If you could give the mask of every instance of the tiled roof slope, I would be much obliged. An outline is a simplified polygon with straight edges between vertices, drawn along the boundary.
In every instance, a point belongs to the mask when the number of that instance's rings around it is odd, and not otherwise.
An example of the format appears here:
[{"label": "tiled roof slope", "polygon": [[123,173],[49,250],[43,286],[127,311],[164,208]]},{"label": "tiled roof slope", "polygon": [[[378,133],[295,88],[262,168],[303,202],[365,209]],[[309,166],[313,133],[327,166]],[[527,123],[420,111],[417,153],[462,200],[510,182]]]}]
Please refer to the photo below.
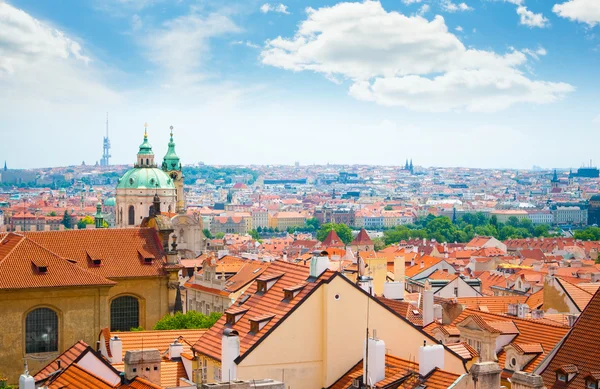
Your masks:
[{"label": "tiled roof slope", "polygon": [[579,310],[579,311],[583,311],[588,304],[592,298],[593,294],[581,288],[576,285],[557,277],[557,281],[561,284],[565,291]]},{"label": "tiled roof slope", "polygon": [[[445,389],[451,386],[459,377],[459,375],[444,371],[437,368],[430,373],[425,377],[418,377],[419,367],[417,363],[386,354],[385,359],[385,379],[375,383],[375,388],[383,388],[395,382],[403,380],[399,387],[406,389],[410,389],[415,388],[422,384],[429,389]],[[361,360],[347,373],[332,385],[328,389],[346,389],[350,388],[354,379],[363,376],[363,361]],[[398,386],[389,386],[393,388]]]},{"label": "tiled roof slope", "polygon": [[461,297],[457,298],[458,303],[462,305],[466,305],[467,308],[475,309],[485,311],[492,313],[498,313],[502,314],[508,312],[508,304],[524,303],[526,299],[526,296],[510,296],[500,296],[478,297]]},{"label": "tiled roof slope", "polygon": [[120,332],[108,332],[105,336],[111,337],[116,335],[121,339],[123,356],[125,356],[126,351],[141,349],[158,349],[162,353],[168,350],[170,344],[177,340],[181,343],[192,345],[208,330],[205,329],[179,329],[175,330],[164,330],[142,331]]},{"label": "tiled roof slope", "polygon": [[[8,233],[0,242],[0,282],[0,289],[42,288],[68,286],[113,286],[114,282],[84,269],[63,258],[23,236],[13,233]],[[42,272],[42,268],[47,269]]]},{"label": "tiled roof slope", "polygon": [[351,243],[351,245],[373,245],[373,241],[371,239],[368,235],[365,229],[363,229],[365,228],[361,229],[359,233],[354,239]]},{"label": "tiled roof slope", "polygon": [[342,248],[346,246],[345,245],[339,237],[335,230],[331,229],[328,234],[322,243],[322,247],[326,248],[331,247],[338,247]]},{"label": "tiled roof slope", "polygon": [[399,315],[407,319],[416,326],[423,327],[423,319],[422,310],[407,302],[406,301],[394,300],[378,296],[375,298],[382,303],[390,308]]},{"label": "tiled roof slope", "polygon": [[[598,324],[600,321],[600,293],[597,292],[580,316],[568,335],[549,363],[541,374],[548,389],[557,388],[584,389],[586,376],[593,372],[600,372],[600,358],[598,358],[598,350],[600,350],[600,338],[598,335]],[[577,366],[579,373],[568,383],[556,383],[556,371],[563,366],[573,364]]]},{"label": "tiled roof slope", "polygon": [[58,369],[58,365],[57,361],[60,360],[63,368],[73,363],[89,346],[83,341],[79,341],[69,348],[59,356],[38,372],[34,377],[35,381],[38,382],[44,379],[51,373]]},{"label": "tiled roof slope", "polygon": [[129,385],[122,386],[123,389],[162,389],[162,387],[155,384],[142,378],[136,376],[135,380],[128,384]]},{"label": "tiled roof slope", "polygon": [[[561,340],[569,331],[569,327],[545,320],[541,321],[530,319],[523,319],[469,309],[465,309],[450,325],[456,325],[465,319],[470,316],[474,316],[485,321],[487,325],[499,326],[499,322],[508,322],[512,328],[511,321],[519,332],[511,342],[519,344],[530,344],[539,343],[543,348],[544,352],[537,355],[523,370],[527,372],[532,372]],[[503,349],[497,353],[499,363],[501,367],[505,366],[506,353]],[[439,325],[433,323],[423,328],[425,332],[432,334],[432,330]]]},{"label": "tiled roof slope", "polygon": [[[107,278],[160,276],[164,274],[163,268],[164,254],[156,230],[152,228],[130,228],[116,229],[91,229],[56,231],[23,232],[23,235],[52,252],[66,259],[76,261],[77,265],[94,273]],[[156,258],[147,265],[139,252],[152,254]],[[101,265],[94,265],[89,256],[101,259]]]},{"label": "tiled roof slope", "polygon": [[[315,282],[307,282],[298,295],[288,302],[284,301],[284,288],[292,288],[307,281],[309,274],[309,267],[281,261],[275,261],[270,266],[268,270],[263,273],[261,277],[267,277],[272,274],[284,273],[265,294],[257,294],[257,282],[256,280],[232,307],[238,307],[240,302],[247,296],[252,296],[241,305],[249,310],[233,325],[228,327],[238,331],[240,340],[240,356],[243,357],[246,352],[261,339],[296,306],[302,302],[309,293],[319,286],[322,281],[330,280],[335,276],[334,272],[328,270],[321,274]],[[194,346],[194,350],[217,360],[221,360],[221,340],[227,315],[223,315],[220,320],[201,337]],[[258,333],[253,335],[250,332],[250,318],[260,317],[267,315],[274,315]]]},{"label": "tiled roof slope", "polygon": [[48,389],[112,389],[119,386],[114,386],[80,366],[76,364],[71,364],[55,377],[52,382],[48,385]]}]

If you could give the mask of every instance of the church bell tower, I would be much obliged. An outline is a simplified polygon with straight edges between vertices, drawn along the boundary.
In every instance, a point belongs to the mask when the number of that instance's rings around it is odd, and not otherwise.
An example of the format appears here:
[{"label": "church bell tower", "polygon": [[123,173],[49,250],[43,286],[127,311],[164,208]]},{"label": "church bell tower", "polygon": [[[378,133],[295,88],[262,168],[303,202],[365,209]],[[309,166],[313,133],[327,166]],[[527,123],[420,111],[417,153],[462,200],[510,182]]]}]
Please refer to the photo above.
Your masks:
[{"label": "church bell tower", "polygon": [[175,144],[173,138],[173,126],[170,126],[170,139],[167,152],[163,160],[162,166],[162,170],[172,179],[176,189],[176,213],[183,213],[185,209],[185,203],[183,185],[183,176],[181,162],[175,150]]}]

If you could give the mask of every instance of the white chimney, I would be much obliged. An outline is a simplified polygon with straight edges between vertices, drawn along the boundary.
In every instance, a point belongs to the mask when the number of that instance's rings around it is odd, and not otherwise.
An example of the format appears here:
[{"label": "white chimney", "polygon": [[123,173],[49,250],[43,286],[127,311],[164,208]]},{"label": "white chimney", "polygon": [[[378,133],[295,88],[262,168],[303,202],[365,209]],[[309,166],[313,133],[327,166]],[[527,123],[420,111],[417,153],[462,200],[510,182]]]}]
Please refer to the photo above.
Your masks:
[{"label": "white chimney", "polygon": [[323,272],[329,269],[329,258],[326,256],[318,256],[314,255],[311,259],[310,266],[310,276],[314,278],[318,278]]},{"label": "white chimney", "polygon": [[384,282],[383,296],[386,298],[396,300],[404,300],[404,293],[405,289],[404,286],[404,282],[394,281],[396,282]]},{"label": "white chimney", "polygon": [[425,289],[423,292],[423,325],[424,327],[433,322],[434,318],[434,299],[433,297],[434,293],[428,280],[426,280],[425,285]]},{"label": "white chimney", "polygon": [[113,364],[118,364],[122,363],[123,354],[122,349],[122,343],[121,339],[117,336],[116,335],[109,339],[109,346],[111,351],[111,355],[110,362]]},{"label": "white chimney", "polygon": [[531,318],[534,319],[540,319],[544,318],[544,311],[540,309],[536,309],[531,311]]},{"label": "white chimney", "polygon": [[373,280],[371,277],[365,276],[359,276],[357,281],[357,285],[366,292],[371,295],[374,296]]},{"label": "white chimney", "polygon": [[240,354],[240,341],[238,332],[227,327],[223,332],[221,351],[221,379],[225,382],[230,382],[237,379],[236,372],[237,364],[236,366],[235,360]]},{"label": "white chimney", "polygon": [[183,350],[183,346],[176,338],[173,343],[169,345],[169,359],[173,360],[181,357],[181,354]]},{"label": "white chimney", "polygon": [[444,346],[440,344],[427,346],[424,340],[424,345],[419,348],[419,373],[421,377],[425,376],[435,369],[435,368],[444,369]]},{"label": "white chimney", "polygon": [[441,305],[439,304],[434,304],[433,307],[434,314],[433,316],[435,321],[441,321],[443,318],[443,310]]},{"label": "white chimney", "polygon": [[384,379],[385,379],[385,356],[386,350],[384,341],[376,338],[376,332],[374,329],[373,334],[373,338],[369,338],[366,340],[367,344],[363,352],[363,381],[367,387],[374,387],[376,383]]},{"label": "white chimney", "polygon": [[20,376],[19,381],[19,389],[36,389],[35,384],[35,379],[31,376],[29,374],[28,368],[27,361],[25,361],[24,371],[22,375]]}]

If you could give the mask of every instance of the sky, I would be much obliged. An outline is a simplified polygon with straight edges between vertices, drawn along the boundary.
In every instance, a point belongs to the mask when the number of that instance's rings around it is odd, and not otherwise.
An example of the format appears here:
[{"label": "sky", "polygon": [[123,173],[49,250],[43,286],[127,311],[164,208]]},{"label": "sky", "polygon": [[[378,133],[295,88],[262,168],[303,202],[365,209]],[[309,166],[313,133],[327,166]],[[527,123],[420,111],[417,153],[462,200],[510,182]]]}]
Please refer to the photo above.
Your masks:
[{"label": "sky", "polygon": [[600,0],[392,0],[345,2],[314,0],[286,0],[282,3],[248,0],[211,1],[207,0],[0,0],[0,161],[6,159],[9,169],[90,164],[100,160],[108,112],[113,164],[133,164],[147,122],[149,139],[159,162],[166,151],[170,126],[174,127],[175,146],[184,164],[203,162],[207,164],[351,164],[402,165],[408,157],[421,166],[458,166],[487,168],[578,167],[600,157]]}]

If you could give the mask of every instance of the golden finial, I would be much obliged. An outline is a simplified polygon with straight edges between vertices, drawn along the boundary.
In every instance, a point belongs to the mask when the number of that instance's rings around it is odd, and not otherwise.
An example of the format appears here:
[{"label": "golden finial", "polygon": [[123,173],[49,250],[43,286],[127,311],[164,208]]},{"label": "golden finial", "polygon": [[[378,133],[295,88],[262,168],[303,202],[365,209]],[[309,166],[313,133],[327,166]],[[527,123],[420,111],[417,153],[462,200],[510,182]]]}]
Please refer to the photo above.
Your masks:
[{"label": "golden finial", "polygon": [[171,124],[170,129],[170,136],[173,137],[173,128],[174,128]]},{"label": "golden finial", "polygon": [[145,130],[144,134],[144,138],[147,138],[147,130],[148,124],[146,123],[148,122],[144,123]]}]

